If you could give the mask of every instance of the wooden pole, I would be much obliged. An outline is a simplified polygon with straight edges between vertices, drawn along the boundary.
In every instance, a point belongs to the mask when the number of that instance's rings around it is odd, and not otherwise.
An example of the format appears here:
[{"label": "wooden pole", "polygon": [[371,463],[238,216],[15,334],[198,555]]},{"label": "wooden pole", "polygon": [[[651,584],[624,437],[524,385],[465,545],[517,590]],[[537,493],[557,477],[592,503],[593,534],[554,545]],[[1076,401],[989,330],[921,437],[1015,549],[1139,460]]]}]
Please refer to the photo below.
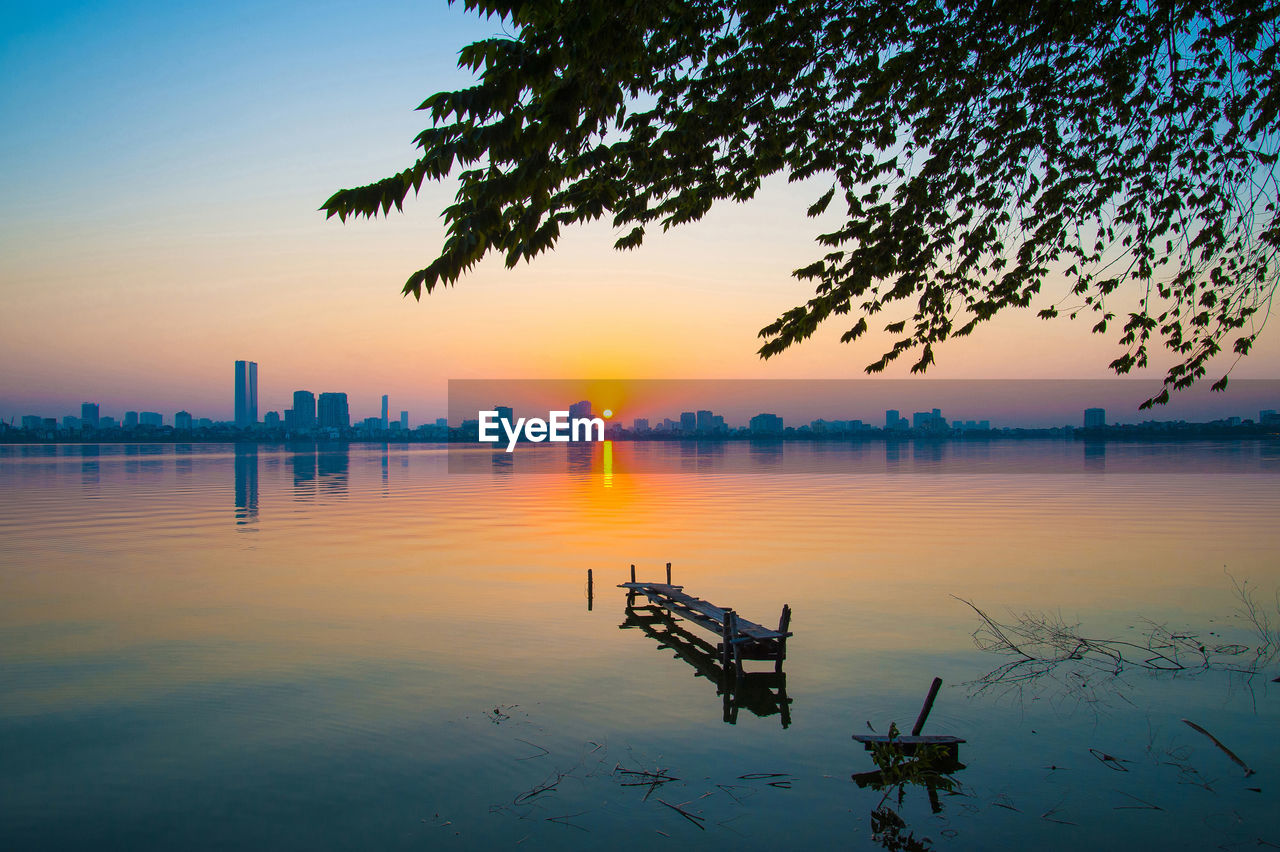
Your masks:
[{"label": "wooden pole", "polygon": [[631,563],[630,570],[630,580],[632,583],[636,582],[636,574],[635,565]]},{"label": "wooden pole", "polygon": [[723,616],[722,633],[722,664],[725,675],[728,675],[732,651],[732,623],[734,611],[731,609],[726,609]]},{"label": "wooden pole", "polygon": [[775,665],[775,672],[780,674],[786,655],[786,647],[787,641],[786,634],[788,630],[791,617],[791,609],[789,604],[784,604],[781,614],[779,623],[778,632],[784,635],[777,642],[778,650]]},{"label": "wooden pole", "polygon": [[924,726],[932,707],[938,692],[942,684],[941,678],[935,677],[932,683],[919,715],[912,729],[911,736],[919,736]]},{"label": "wooden pole", "polygon": [[666,581],[667,585],[671,585],[672,581],[671,563],[667,561],[666,566]]},{"label": "wooden pole", "polygon": [[593,605],[593,570],[589,568],[588,570],[587,585],[588,611],[592,611]]},{"label": "wooden pole", "polygon": [[[735,641],[733,644],[733,651],[734,669],[735,677],[740,677],[742,673],[741,645]],[[731,636],[736,640],[738,632],[738,617],[736,612],[731,611],[731,616],[733,625],[731,629]]]}]

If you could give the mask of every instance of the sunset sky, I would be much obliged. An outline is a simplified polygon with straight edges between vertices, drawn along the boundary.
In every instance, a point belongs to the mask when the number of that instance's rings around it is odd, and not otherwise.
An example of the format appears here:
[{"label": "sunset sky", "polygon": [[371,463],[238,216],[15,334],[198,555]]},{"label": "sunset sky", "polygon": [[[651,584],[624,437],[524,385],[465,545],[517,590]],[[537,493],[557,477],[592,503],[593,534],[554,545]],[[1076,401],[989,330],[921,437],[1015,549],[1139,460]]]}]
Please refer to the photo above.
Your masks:
[{"label": "sunset sky", "polygon": [[[695,226],[652,236],[639,252],[617,253],[608,223],[568,231],[554,253],[512,271],[487,261],[457,287],[413,301],[399,295],[404,278],[433,258],[442,236],[438,213],[453,198],[451,185],[434,185],[392,219],[341,224],[316,210],[335,189],[374,181],[407,165],[426,116],[412,111],[429,93],[471,84],[455,65],[458,48],[502,29],[440,2],[359,4],[343,2],[185,4],[102,2],[9,4],[0,17],[0,240],[0,418],[77,413],[84,399],[117,418],[126,409],[230,418],[234,359],[259,362],[259,412],[285,409],[294,389],[348,392],[353,420],[375,414],[383,392],[417,424],[444,414],[449,378],[856,378],[880,353],[881,337],[851,347],[836,340],[846,326],[829,326],[804,345],[766,363],[756,357],[758,329],[812,293],[788,274],[817,257],[816,225],[802,214],[819,189],[775,179],[750,204],[720,209]],[[1090,322],[1040,322],[1029,310],[941,348],[929,378],[1104,378],[1117,351],[1113,340],[1088,333]],[[1232,377],[1280,378],[1280,329],[1272,328]],[[889,378],[907,378],[908,361],[890,370]],[[1252,398],[1237,413],[1256,417]]]}]

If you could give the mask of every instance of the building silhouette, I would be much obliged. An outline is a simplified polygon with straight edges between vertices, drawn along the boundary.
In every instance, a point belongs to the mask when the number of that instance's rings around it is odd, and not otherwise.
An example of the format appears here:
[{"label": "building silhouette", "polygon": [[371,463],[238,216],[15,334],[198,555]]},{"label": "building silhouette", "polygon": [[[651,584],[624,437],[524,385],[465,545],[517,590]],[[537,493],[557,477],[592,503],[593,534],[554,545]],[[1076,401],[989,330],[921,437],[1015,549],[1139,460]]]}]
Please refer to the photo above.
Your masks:
[{"label": "building silhouette", "polygon": [[384,394],[381,399],[381,411],[380,426],[381,430],[385,431],[389,429],[389,396]]},{"label": "building silhouette", "polygon": [[400,413],[400,429],[403,431],[408,431],[409,427],[409,412],[403,409]]},{"label": "building silhouette", "polygon": [[1105,426],[1106,417],[1104,408],[1090,408],[1083,411],[1083,424],[1084,428],[1099,428]]},{"label": "building silhouette", "polygon": [[329,392],[331,393],[321,393],[317,401],[317,411],[318,425],[322,428],[349,428],[350,421],[347,394],[343,393]]},{"label": "building silhouette", "polygon": [[693,434],[697,428],[697,418],[695,412],[682,412],[680,419],[680,424],[681,432],[687,435]]},{"label": "building silhouette", "polygon": [[573,404],[569,408],[569,419],[588,418],[592,418],[592,410],[590,401],[584,400]]},{"label": "building silhouette", "polygon": [[252,361],[238,360],[235,363],[235,425],[239,428],[254,428],[258,423],[257,403],[257,363]]},{"label": "building silhouette", "polygon": [[761,413],[749,419],[749,429],[754,434],[777,434],[782,433],[784,429],[783,418],[775,414],[769,413]]},{"label": "building silhouette", "polygon": [[82,427],[94,429],[98,428],[100,419],[99,410],[99,404],[95,403],[85,402],[81,404],[80,423]]},{"label": "building silhouette", "polygon": [[293,423],[289,428],[310,429],[316,425],[316,398],[312,392],[305,390],[298,390],[293,393]]},{"label": "building silhouette", "polygon": [[184,410],[175,413],[174,418],[174,428],[177,430],[185,430],[190,431],[193,427],[193,416],[188,412]]}]

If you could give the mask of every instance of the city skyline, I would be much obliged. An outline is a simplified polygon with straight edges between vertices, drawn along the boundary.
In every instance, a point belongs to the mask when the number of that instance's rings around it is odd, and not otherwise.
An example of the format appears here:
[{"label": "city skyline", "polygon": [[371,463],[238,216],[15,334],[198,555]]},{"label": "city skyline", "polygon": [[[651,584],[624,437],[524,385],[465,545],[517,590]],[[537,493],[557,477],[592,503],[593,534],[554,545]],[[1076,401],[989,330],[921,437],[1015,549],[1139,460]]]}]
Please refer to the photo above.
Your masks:
[{"label": "city skyline", "polygon": [[[1280,382],[1245,381],[1245,395],[1258,417],[1223,407],[1224,395],[1211,395],[1212,413],[1187,416],[1158,416],[1179,409],[1178,403],[1139,419],[1106,418],[1106,407],[1091,404],[1115,397],[1118,387],[1130,388],[1135,383],[1027,381],[871,383],[843,382],[776,382],[620,381],[614,380],[499,382],[471,380],[451,384],[449,417],[423,417],[421,427],[461,426],[489,404],[475,401],[512,390],[522,406],[538,411],[544,402],[588,388],[596,391],[614,427],[642,434],[716,435],[744,429],[762,435],[795,429],[796,388],[808,389],[808,405],[823,404],[831,408],[799,417],[801,428],[816,432],[909,431],[921,434],[949,429],[985,431],[989,429],[1098,428],[1106,425],[1159,423],[1272,422],[1280,395]],[[362,427],[368,432],[410,431],[409,411],[404,409],[393,423],[389,416],[389,394],[382,394],[380,414],[353,419],[347,392],[293,390],[292,407],[258,414],[257,361],[234,360],[233,419],[228,421],[193,415],[185,408],[173,414],[168,425],[160,412],[127,410],[118,419],[95,401],[80,402],[80,417],[70,414],[52,417],[29,413],[21,416],[22,430],[56,431],[148,427],[186,429],[233,426],[239,430],[280,429],[293,433]],[[1075,422],[1063,415],[1055,422],[995,418],[973,405],[999,405],[999,399],[1026,401],[1028,390],[1047,385],[1059,402],[1081,413]],[[880,423],[869,414],[867,393],[895,387],[917,393],[916,409],[884,408]],[[955,401],[958,393],[971,407],[948,424],[940,407],[917,403],[930,393]],[[691,392],[700,402],[707,393],[735,408],[726,413],[688,405]],[[592,417],[593,400],[585,399],[566,405],[570,417]],[[512,421],[516,406],[494,405],[500,416]],[[740,387],[753,391],[749,396],[726,403]],[[669,412],[654,412],[657,398],[674,407]],[[848,416],[850,404],[861,405],[862,417]],[[1177,401],[1184,404],[1198,395],[1194,390]],[[777,410],[747,413],[764,406]],[[894,398],[891,391],[879,401]],[[17,417],[5,422],[16,426]]]},{"label": "city skyline", "polygon": [[[753,203],[714,210],[703,222],[650,237],[636,252],[617,253],[607,222],[567,230],[556,251],[510,271],[491,259],[478,265],[456,288],[441,288],[418,303],[400,296],[400,283],[443,237],[437,215],[455,191],[448,183],[424,185],[420,198],[386,221],[338,223],[316,210],[334,190],[379,178],[411,149],[423,116],[413,111],[427,92],[470,84],[470,75],[456,69],[457,50],[494,29],[457,7],[393,3],[372,8],[232,2],[200,10],[143,1],[125,9],[20,7],[9,17],[0,65],[11,84],[0,98],[0,168],[7,190],[0,202],[0,280],[7,308],[0,316],[0,415],[7,419],[35,411],[73,411],[91,397],[110,410],[187,410],[229,420],[225,364],[247,353],[266,368],[259,391],[260,411],[285,411],[295,388],[347,387],[353,411],[377,413],[382,393],[412,412],[443,411],[448,379],[582,375],[747,379],[858,378],[882,350],[885,335],[873,329],[856,345],[841,344],[834,326],[766,363],[756,357],[757,331],[806,294],[790,273],[813,258],[812,184],[768,180]],[[1038,320],[1035,305],[939,347],[928,378],[1106,378],[1117,347],[1081,322]],[[1280,378],[1280,334],[1269,328],[1231,374],[1234,380]],[[1157,392],[1165,363],[1154,354],[1135,402]],[[1232,363],[1226,356],[1209,366],[1209,381]],[[893,364],[887,378],[906,378],[909,364]]]}]

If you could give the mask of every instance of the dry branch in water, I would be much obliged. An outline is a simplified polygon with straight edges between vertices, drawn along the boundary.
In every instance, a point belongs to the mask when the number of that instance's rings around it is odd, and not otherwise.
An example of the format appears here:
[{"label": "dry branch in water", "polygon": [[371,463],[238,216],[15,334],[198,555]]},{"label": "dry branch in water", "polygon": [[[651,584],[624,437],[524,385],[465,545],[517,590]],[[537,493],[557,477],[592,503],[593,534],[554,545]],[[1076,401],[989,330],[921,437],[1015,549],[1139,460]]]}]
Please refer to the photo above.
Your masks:
[{"label": "dry branch in water", "polygon": [[1077,690],[1091,692],[1098,681],[1118,678],[1126,669],[1193,674],[1212,671],[1249,676],[1257,675],[1280,655],[1280,635],[1272,625],[1269,614],[1258,604],[1254,588],[1231,577],[1240,604],[1236,613],[1254,628],[1255,644],[1225,643],[1208,644],[1197,633],[1172,631],[1165,625],[1148,621],[1148,631],[1142,642],[1084,636],[1079,623],[1069,624],[1058,615],[1047,613],[1024,613],[1008,623],[997,621],[971,601],[955,597],[977,613],[981,623],[972,636],[979,649],[1012,658],[972,683],[980,691],[996,687],[1019,691],[1047,676]]}]

